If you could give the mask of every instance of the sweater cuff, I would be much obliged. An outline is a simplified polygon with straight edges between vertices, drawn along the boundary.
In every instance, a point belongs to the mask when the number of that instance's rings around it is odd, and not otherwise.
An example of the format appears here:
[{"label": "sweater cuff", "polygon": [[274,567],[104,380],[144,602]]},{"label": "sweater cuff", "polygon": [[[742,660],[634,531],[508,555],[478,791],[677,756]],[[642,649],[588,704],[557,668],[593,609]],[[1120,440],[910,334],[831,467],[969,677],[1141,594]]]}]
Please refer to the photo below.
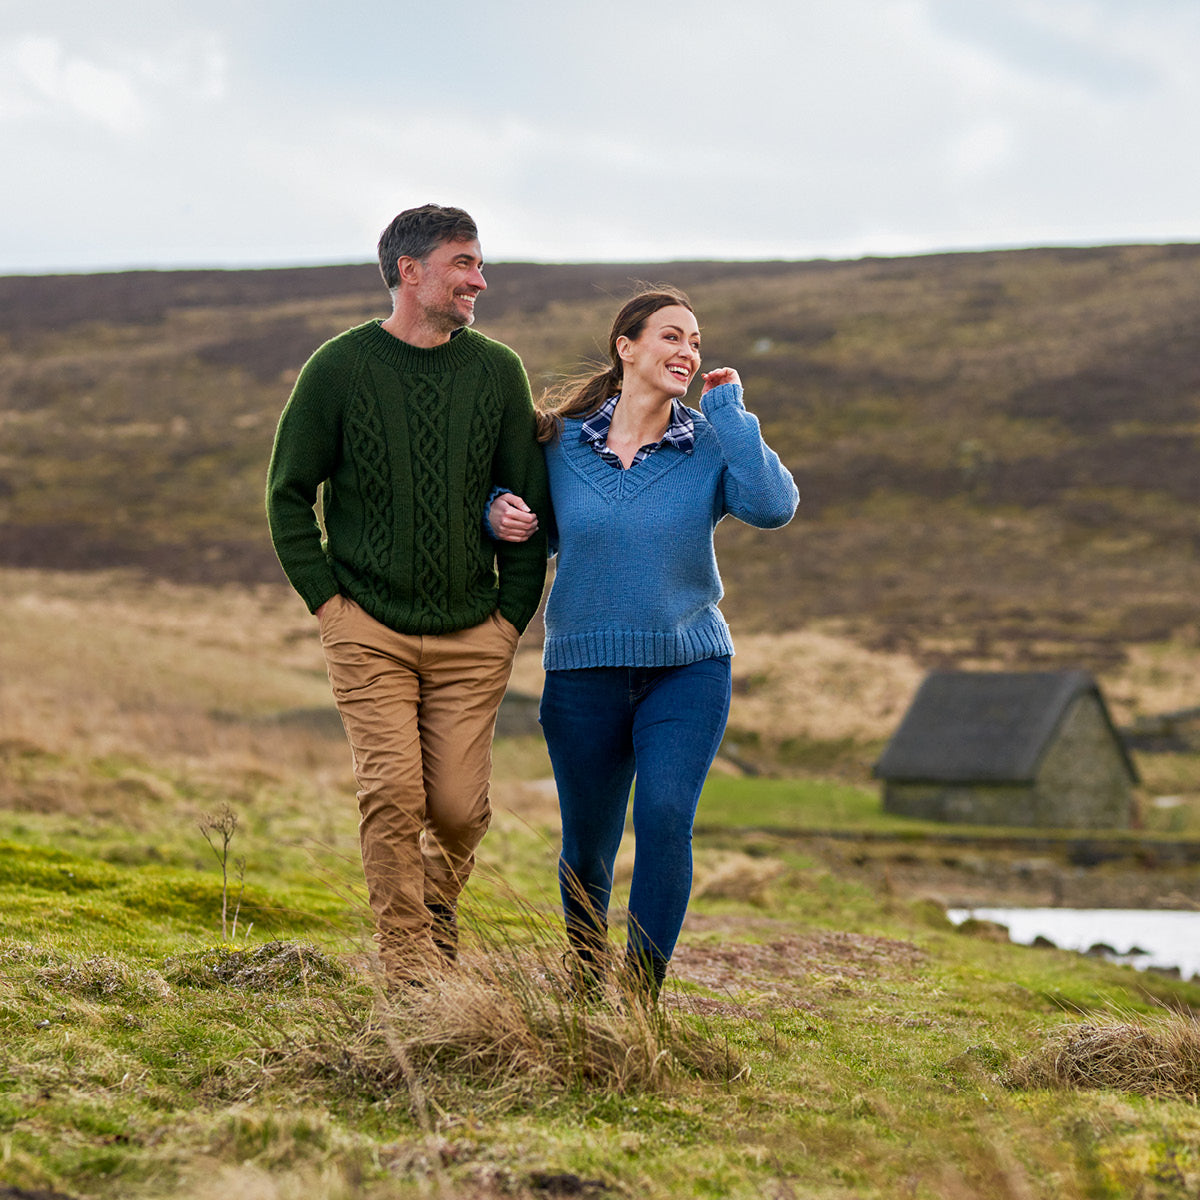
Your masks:
[{"label": "sweater cuff", "polygon": [[294,578],[290,581],[310,612],[314,614],[321,605],[340,592],[340,586],[331,571],[327,576],[300,578]]},{"label": "sweater cuff", "polygon": [[493,540],[500,540],[490,523],[490,510],[495,500],[500,496],[512,492],[507,488],[498,486],[493,488],[486,501],[483,516],[483,524],[486,534]]},{"label": "sweater cuff", "polygon": [[524,609],[517,611],[507,607],[502,603],[497,606],[500,614],[516,628],[519,634],[523,635],[534,614],[527,613]]},{"label": "sweater cuff", "polygon": [[711,413],[730,406],[742,408],[744,390],[742,384],[726,383],[712,389],[701,397],[701,410],[707,416]]}]

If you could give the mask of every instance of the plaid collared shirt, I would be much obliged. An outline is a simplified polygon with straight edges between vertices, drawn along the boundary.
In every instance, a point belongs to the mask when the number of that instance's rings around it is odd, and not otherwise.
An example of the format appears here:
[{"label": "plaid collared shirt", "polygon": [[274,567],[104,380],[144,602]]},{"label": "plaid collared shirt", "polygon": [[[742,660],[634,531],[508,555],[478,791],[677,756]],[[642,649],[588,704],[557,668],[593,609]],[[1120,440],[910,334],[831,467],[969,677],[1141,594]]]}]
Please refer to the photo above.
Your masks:
[{"label": "plaid collared shirt", "polygon": [[[630,466],[635,465],[643,460],[651,453],[669,443],[685,453],[691,453],[694,445],[694,423],[685,406],[677,399],[672,399],[672,412],[671,419],[660,441],[642,446],[637,450]],[[619,394],[605,401],[601,408],[583,423],[580,433],[580,441],[589,443],[605,462],[618,469],[624,469],[624,465],[616,454],[607,447],[607,438],[616,406],[620,398]]]}]

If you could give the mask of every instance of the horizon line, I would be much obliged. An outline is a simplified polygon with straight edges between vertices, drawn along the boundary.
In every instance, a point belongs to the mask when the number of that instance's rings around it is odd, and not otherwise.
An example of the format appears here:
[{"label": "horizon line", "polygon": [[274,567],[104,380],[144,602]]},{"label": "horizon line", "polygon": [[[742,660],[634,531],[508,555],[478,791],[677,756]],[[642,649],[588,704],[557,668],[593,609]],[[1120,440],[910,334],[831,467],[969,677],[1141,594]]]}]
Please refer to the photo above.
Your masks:
[{"label": "horizon line", "polygon": [[[546,266],[588,266],[607,267],[717,263],[730,264],[779,263],[808,264],[853,262],[1037,251],[1117,249],[1128,247],[1198,246],[1200,239],[1180,238],[1151,238],[1110,241],[1073,240],[933,248],[887,253],[871,252],[798,256],[788,255],[685,255],[661,257],[635,257],[577,258],[518,256],[494,258],[484,268],[511,265]],[[378,267],[374,259],[323,258],[314,260],[247,262],[183,262],[168,264],[121,264],[72,269],[57,266],[30,268],[0,268],[0,278],[56,278],[119,274],[225,272],[230,273],[325,269],[351,267]]]}]

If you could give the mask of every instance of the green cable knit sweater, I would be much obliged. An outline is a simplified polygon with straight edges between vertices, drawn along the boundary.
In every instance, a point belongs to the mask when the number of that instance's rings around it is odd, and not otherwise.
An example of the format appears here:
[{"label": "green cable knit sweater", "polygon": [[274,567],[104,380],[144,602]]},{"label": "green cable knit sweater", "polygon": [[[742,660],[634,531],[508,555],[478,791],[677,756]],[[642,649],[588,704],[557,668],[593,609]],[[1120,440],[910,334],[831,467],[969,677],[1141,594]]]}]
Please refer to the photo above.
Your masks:
[{"label": "green cable knit sweater", "polygon": [[[543,452],[535,440],[531,394],[525,370],[515,352],[471,329],[461,329],[444,345],[424,350],[401,341],[373,321],[346,331],[318,349],[302,370],[278,425],[267,481],[267,513],[274,547],[286,575],[312,612],[337,592],[349,596],[384,625],[407,634],[441,634],[477,625],[497,609],[522,632],[537,609],[545,579],[547,542],[541,532],[522,545],[490,541],[482,523],[489,492],[500,481],[526,499],[533,511],[546,512],[548,496]],[[313,508],[320,491],[326,537],[322,536]]]}]

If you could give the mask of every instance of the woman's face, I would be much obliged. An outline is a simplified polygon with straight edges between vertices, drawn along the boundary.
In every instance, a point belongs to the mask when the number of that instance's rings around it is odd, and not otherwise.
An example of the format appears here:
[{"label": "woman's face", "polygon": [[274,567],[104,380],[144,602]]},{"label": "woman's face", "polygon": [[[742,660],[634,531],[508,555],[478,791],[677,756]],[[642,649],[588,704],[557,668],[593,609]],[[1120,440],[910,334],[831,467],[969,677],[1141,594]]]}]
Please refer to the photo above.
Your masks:
[{"label": "woman's face", "polygon": [[700,332],[694,313],[684,306],[672,305],[657,310],[647,318],[637,338],[619,337],[616,344],[623,366],[624,390],[634,386],[672,397],[683,397],[700,366]]}]

